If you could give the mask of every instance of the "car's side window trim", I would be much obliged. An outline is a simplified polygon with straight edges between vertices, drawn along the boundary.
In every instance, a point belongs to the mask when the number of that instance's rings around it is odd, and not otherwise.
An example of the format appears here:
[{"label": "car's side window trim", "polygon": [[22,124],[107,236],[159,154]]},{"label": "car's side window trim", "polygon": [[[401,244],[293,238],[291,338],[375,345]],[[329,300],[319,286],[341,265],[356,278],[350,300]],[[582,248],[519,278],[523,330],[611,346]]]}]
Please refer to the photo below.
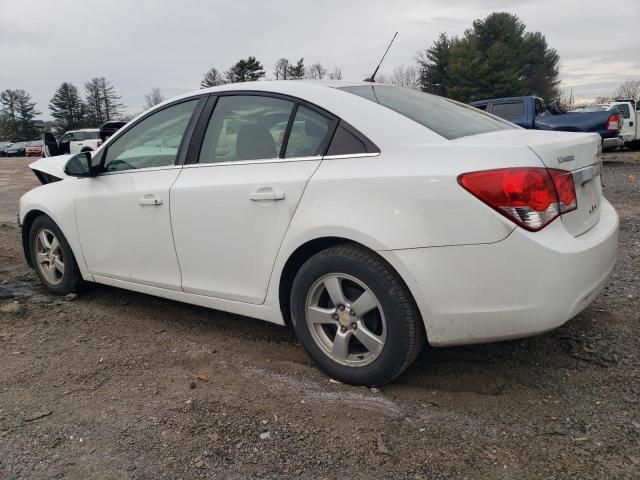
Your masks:
[{"label": "car's side window trim", "polygon": [[290,135],[298,109],[299,104],[295,103],[292,109],[284,132],[283,139],[278,158],[283,159],[285,158],[285,154],[288,144]]},{"label": "car's side window trim", "polygon": [[[161,108],[149,112],[132,124],[119,130],[113,137],[105,148],[100,153],[98,158],[94,158],[93,165],[100,169],[96,176],[126,173],[133,173],[143,171],[161,170],[180,167],[184,164],[186,158],[187,150],[186,146],[190,145],[191,139],[198,121],[201,115],[208,98],[208,94],[202,94],[180,99],[165,105]],[[137,169],[124,170],[116,172],[109,172],[102,170],[107,152],[111,145],[117,141],[120,136],[138,125],[149,117],[166,109],[189,101],[199,100],[194,108],[180,143],[174,164],[160,167],[152,167]]]},{"label": "car's side window trim", "polygon": [[188,148],[186,151],[184,165],[197,164],[203,140],[211,117],[218,99],[218,95],[212,94],[208,96],[193,131]]},{"label": "car's side window trim", "polygon": [[[223,162],[219,162],[218,165],[228,165],[262,163],[266,162],[273,163],[288,161],[295,161],[316,160],[324,158],[340,121],[339,117],[316,105],[298,97],[272,92],[248,90],[236,90],[211,93],[210,98],[201,114],[186,156],[185,166],[194,165],[204,166],[210,164],[199,164],[199,155],[207,128],[216,106],[218,98],[228,96],[255,96],[277,98],[295,103],[285,132],[283,144],[278,159],[262,159],[242,160]],[[299,106],[303,106],[323,116],[329,120],[329,129],[323,143],[319,149],[321,153],[315,156],[295,157],[284,158],[295,115]]]}]

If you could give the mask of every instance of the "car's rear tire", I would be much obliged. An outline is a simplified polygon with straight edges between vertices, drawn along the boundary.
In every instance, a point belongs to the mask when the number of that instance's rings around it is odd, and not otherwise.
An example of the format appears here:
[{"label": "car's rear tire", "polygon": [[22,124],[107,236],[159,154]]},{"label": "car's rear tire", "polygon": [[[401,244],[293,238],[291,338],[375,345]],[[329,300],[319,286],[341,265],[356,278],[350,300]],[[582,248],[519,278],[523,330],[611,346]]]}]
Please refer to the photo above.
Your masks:
[{"label": "car's rear tire", "polygon": [[32,222],[29,234],[29,251],[36,273],[45,287],[52,293],[59,295],[64,295],[78,290],[83,281],[72,251],[64,235],[52,219],[42,214]]},{"label": "car's rear tire", "polygon": [[290,302],[293,325],[299,340],[317,365],[331,377],[348,384],[374,386],[385,384],[395,379],[413,362],[423,346],[425,337],[423,324],[414,300],[400,277],[386,261],[368,249],[354,244],[342,244],[319,252],[304,263],[294,279]]}]

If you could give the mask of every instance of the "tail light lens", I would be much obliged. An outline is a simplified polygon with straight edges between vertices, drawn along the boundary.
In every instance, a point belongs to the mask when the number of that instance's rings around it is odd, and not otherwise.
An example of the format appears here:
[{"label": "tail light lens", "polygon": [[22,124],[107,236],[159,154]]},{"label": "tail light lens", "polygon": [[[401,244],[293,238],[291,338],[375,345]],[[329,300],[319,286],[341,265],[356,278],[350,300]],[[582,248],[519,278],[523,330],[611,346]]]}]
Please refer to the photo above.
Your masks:
[{"label": "tail light lens", "polygon": [[609,117],[607,125],[607,130],[619,130],[620,128],[620,118],[619,114],[611,114]]},{"label": "tail light lens", "polygon": [[560,215],[576,209],[577,203],[575,188],[572,174],[566,170],[539,168],[508,168],[466,173],[458,176],[458,183],[469,192],[488,205],[520,226],[530,231],[539,231]]}]

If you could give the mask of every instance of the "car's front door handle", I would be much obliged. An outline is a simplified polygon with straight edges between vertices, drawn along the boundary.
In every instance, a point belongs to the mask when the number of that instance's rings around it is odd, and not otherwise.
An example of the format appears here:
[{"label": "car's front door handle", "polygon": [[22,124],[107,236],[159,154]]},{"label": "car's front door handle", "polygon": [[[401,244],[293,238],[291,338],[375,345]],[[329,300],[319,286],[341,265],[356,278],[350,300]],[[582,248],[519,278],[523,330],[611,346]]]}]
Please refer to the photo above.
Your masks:
[{"label": "car's front door handle", "polygon": [[254,201],[267,200],[281,200],[285,199],[285,192],[271,189],[265,189],[263,190],[259,190],[250,194],[249,195],[250,200]]},{"label": "car's front door handle", "polygon": [[155,206],[162,205],[163,202],[162,199],[152,194],[148,195],[146,195],[139,199],[138,201],[139,205],[146,206],[146,205],[150,205]]}]

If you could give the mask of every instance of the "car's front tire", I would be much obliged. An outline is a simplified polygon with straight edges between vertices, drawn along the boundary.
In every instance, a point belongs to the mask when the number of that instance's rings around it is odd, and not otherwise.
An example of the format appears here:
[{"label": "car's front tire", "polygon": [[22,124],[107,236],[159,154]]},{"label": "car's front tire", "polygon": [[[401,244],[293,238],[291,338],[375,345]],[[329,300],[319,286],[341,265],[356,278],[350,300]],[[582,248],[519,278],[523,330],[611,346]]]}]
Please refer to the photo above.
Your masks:
[{"label": "car's front tire", "polygon": [[34,220],[31,226],[29,236],[29,251],[36,273],[46,288],[52,293],[59,295],[64,295],[77,290],[82,280],[74,255],[64,235],[52,219],[43,215]]},{"label": "car's front tire", "polygon": [[331,377],[349,384],[374,386],[385,384],[393,380],[411,364],[424,344],[424,327],[413,298],[398,275],[387,262],[373,252],[355,244],[344,244],[321,251],[305,262],[294,279],[291,296],[291,308],[293,325],[299,340],[317,365]]}]

